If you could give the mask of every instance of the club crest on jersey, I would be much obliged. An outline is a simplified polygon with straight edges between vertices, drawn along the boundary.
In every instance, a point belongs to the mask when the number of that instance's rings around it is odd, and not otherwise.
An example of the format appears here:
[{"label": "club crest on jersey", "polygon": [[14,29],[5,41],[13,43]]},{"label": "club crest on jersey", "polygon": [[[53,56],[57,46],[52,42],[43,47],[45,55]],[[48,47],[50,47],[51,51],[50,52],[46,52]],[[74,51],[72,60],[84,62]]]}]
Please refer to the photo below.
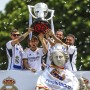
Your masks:
[{"label": "club crest on jersey", "polygon": [[59,75],[61,73],[55,69],[53,69],[50,73],[52,76],[62,81],[65,79],[65,74],[61,75],[63,76]]},{"label": "club crest on jersey", "polygon": [[15,63],[17,63],[18,65],[19,61],[19,57],[17,55],[15,58]]},{"label": "club crest on jersey", "polygon": [[18,48],[15,49],[18,50]]}]

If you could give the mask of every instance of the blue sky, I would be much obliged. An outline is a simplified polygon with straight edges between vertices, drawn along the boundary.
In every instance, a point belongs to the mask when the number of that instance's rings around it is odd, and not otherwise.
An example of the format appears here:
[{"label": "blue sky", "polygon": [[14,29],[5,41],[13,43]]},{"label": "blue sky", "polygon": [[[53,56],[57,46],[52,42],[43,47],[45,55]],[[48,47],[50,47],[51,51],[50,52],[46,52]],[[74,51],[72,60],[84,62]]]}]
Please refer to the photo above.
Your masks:
[{"label": "blue sky", "polygon": [[11,0],[0,0],[0,11],[4,11],[5,5]]}]

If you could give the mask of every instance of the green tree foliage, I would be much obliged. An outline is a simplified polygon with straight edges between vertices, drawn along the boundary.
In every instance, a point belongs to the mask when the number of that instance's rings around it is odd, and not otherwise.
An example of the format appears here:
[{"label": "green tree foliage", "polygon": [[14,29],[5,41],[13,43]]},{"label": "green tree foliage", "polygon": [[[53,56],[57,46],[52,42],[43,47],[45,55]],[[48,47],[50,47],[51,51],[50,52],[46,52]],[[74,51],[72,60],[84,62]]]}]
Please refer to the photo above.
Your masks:
[{"label": "green tree foliage", "polygon": [[[77,67],[78,69],[85,70],[90,70],[90,29],[90,0],[12,0],[6,5],[5,10],[5,12],[0,12],[0,42],[1,40],[0,47],[0,68],[2,69],[6,69],[7,65],[7,59],[6,54],[5,45],[8,40],[10,40],[10,32],[13,28],[17,28],[19,29],[21,33],[26,32],[26,27],[28,27],[29,18],[29,14],[27,5],[34,5],[39,2],[43,2],[47,4],[49,8],[55,10],[55,14],[54,21],[55,30],[57,30],[59,28],[64,29],[65,33],[65,36],[70,33],[75,35],[76,37],[76,41],[75,45],[77,46],[78,50]],[[25,39],[22,43],[22,44],[25,48],[27,45],[26,41]]]}]

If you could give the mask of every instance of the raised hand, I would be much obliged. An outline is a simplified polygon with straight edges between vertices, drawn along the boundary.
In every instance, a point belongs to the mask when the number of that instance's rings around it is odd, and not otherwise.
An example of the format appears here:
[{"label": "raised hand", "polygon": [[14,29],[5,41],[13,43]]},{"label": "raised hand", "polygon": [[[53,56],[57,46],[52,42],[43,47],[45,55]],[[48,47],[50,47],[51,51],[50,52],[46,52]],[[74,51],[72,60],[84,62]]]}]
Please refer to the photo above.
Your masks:
[{"label": "raised hand", "polygon": [[27,28],[29,33],[31,33],[34,29],[30,27],[28,28]]},{"label": "raised hand", "polygon": [[35,73],[36,71],[37,70],[33,68],[29,68],[30,71]]},{"label": "raised hand", "polygon": [[44,34],[40,33],[38,36],[40,40],[43,40],[44,36]]},{"label": "raised hand", "polygon": [[49,30],[46,30],[46,34],[50,36],[53,36],[53,33],[51,29],[47,29]]}]

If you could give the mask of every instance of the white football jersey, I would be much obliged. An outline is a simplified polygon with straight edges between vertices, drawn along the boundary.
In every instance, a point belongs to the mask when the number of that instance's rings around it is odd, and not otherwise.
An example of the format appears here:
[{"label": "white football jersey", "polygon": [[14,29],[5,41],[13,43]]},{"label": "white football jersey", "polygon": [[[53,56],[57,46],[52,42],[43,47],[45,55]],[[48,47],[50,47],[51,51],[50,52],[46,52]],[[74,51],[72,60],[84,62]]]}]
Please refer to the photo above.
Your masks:
[{"label": "white football jersey", "polygon": [[61,80],[55,77],[50,73],[54,68],[47,68],[49,69],[45,68],[47,69],[43,72],[43,74],[39,76],[41,77],[39,77],[37,82],[37,86],[42,87],[46,87],[50,89],[48,90],[79,90],[79,84],[78,80],[74,74],[70,71],[66,69],[65,69],[59,74],[62,75],[60,74],[65,74],[65,79],[63,80]]},{"label": "white football jersey", "polygon": [[76,46],[70,46],[72,45],[68,46],[68,50],[67,50],[69,55],[69,59],[66,64],[67,65],[65,65],[68,70],[73,71],[77,71],[76,64],[77,53],[77,49]]},{"label": "white football jersey", "polygon": [[23,54],[23,58],[26,58],[28,60],[28,64],[31,65],[29,66],[37,70],[38,71],[42,70],[41,69],[41,61],[43,54],[44,56],[43,52],[43,48],[38,48],[34,51],[30,50],[30,48],[27,48]]},{"label": "white football jersey", "polygon": [[8,58],[8,66],[7,70],[19,70],[23,69],[22,62],[22,57],[23,49],[21,45],[19,44],[15,44],[13,47],[11,43],[12,41],[12,40],[6,43],[6,50]]}]

